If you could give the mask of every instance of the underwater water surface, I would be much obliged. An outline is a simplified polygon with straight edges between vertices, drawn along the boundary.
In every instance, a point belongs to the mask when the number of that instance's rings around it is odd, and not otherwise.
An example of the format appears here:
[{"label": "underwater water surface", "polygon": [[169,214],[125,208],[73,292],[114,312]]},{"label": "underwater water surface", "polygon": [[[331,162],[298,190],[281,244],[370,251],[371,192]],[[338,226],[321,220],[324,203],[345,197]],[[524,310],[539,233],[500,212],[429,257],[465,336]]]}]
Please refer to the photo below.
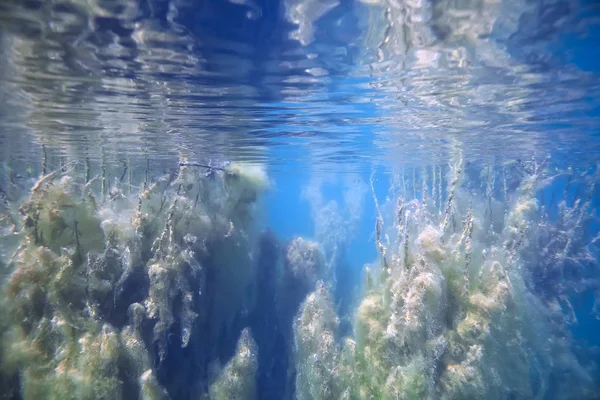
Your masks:
[{"label": "underwater water surface", "polygon": [[349,399],[600,399],[600,6],[590,0],[0,0],[0,399],[208,399],[212,400]]}]

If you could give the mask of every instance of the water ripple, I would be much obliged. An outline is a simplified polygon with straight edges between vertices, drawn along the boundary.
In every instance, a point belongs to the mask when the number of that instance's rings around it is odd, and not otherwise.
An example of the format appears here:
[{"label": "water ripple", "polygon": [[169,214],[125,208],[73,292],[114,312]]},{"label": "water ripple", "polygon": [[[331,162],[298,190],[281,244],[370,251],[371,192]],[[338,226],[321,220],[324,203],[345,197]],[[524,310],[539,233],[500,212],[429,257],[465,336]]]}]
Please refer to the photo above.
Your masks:
[{"label": "water ripple", "polygon": [[131,1],[10,1],[0,3],[0,139],[2,160],[37,162],[48,156],[57,163],[66,157],[93,163],[136,161],[171,164],[181,157],[241,159],[289,168],[305,163],[326,168],[367,168],[373,164],[441,161],[459,141],[470,158],[544,156],[551,152],[573,156],[572,162],[592,162],[600,155],[598,141],[600,80],[593,60],[598,54],[600,10],[595,5],[576,1],[396,0],[342,1],[338,0],[222,1],[211,0]]}]

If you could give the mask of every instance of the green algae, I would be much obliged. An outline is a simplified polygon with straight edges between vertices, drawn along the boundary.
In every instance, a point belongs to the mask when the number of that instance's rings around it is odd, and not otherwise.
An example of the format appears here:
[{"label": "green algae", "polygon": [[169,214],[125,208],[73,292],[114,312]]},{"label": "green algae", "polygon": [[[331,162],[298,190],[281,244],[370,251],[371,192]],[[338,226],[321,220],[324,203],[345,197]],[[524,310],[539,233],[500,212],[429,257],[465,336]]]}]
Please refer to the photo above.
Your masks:
[{"label": "green algae", "polygon": [[256,385],[256,377],[258,369],[258,349],[256,344],[249,329],[245,328],[242,332],[238,341],[235,353],[233,357],[220,373],[217,379],[210,385],[210,400],[252,400],[257,398]]},{"label": "green algae", "polygon": [[[457,157],[457,164],[449,174],[448,198],[444,207],[431,199],[407,202],[401,196],[396,200],[395,223],[391,232],[384,232],[382,216],[378,217],[376,230],[380,264],[367,268],[363,295],[355,312],[353,331],[350,337],[340,338],[337,329],[338,319],[325,286],[321,285],[303,301],[294,324],[298,398],[342,399],[472,399],[545,398],[549,393],[551,376],[564,368],[579,376],[581,387],[560,393],[566,398],[590,398],[589,380],[572,355],[565,363],[554,364],[572,351],[566,349],[566,343],[546,320],[543,306],[524,282],[527,276],[521,251],[531,229],[529,221],[537,210],[536,196],[539,177],[535,175],[525,177],[504,212],[503,229],[491,229],[487,220],[491,206],[474,204],[461,187],[463,176],[462,157]],[[390,242],[388,237],[397,237],[396,241]]]},{"label": "green algae", "polygon": [[[86,185],[75,184],[65,173],[55,172],[41,178],[20,210],[23,218],[22,240],[8,266],[11,272],[2,289],[7,301],[2,305],[3,341],[2,353],[3,372],[18,371],[21,396],[26,399],[115,399],[137,397],[145,399],[169,399],[168,390],[160,384],[155,360],[164,361],[170,356],[168,339],[175,325],[180,329],[179,343],[182,348],[204,336],[196,322],[200,316],[215,326],[221,326],[223,321],[230,322],[248,298],[229,295],[253,283],[254,271],[248,257],[253,244],[248,238],[252,229],[254,210],[252,205],[267,186],[265,174],[259,169],[236,165],[226,172],[210,177],[192,169],[181,168],[176,176],[145,183],[137,197],[127,197],[118,185],[111,190],[109,198],[99,203]],[[218,279],[211,300],[205,299],[207,270],[217,266],[225,277],[236,273],[239,280]],[[233,240],[240,250],[232,254],[226,250]],[[133,286],[138,287],[132,294],[128,289]]]},{"label": "green algae", "polygon": [[[138,193],[116,186],[98,201],[87,184],[77,184],[65,174],[53,173],[41,178],[20,210],[22,217],[18,248],[5,267],[8,273],[2,289],[6,301],[2,306],[2,373],[0,388],[9,388],[18,382],[22,399],[184,398],[257,399],[258,348],[248,327],[247,314],[255,313],[257,269],[253,261],[259,196],[269,185],[263,170],[235,164],[210,174],[185,165],[177,173],[144,183]],[[472,399],[544,398],[557,385],[551,382],[563,370],[582,384],[571,391],[560,387],[563,398],[590,398],[589,374],[575,359],[567,336],[546,321],[557,314],[550,299],[538,299],[527,285],[528,274],[522,253],[535,233],[530,224],[538,210],[539,176],[524,177],[508,203],[474,202],[470,193],[461,186],[465,178],[460,156],[457,163],[449,173],[446,204],[441,204],[438,187],[429,198],[407,201],[402,193],[391,199],[392,226],[384,226],[385,204],[380,208],[375,229],[379,261],[369,267],[362,293],[352,314],[352,333],[343,338],[332,294],[336,282],[319,243],[296,237],[284,248],[272,287],[281,334],[290,350],[287,396],[303,399]],[[572,231],[582,224],[574,207]],[[225,343],[233,356],[220,354],[217,349]],[[209,367],[223,361],[224,368],[211,374]],[[565,240],[565,254],[577,245]],[[174,361],[185,352],[184,362]]]}]

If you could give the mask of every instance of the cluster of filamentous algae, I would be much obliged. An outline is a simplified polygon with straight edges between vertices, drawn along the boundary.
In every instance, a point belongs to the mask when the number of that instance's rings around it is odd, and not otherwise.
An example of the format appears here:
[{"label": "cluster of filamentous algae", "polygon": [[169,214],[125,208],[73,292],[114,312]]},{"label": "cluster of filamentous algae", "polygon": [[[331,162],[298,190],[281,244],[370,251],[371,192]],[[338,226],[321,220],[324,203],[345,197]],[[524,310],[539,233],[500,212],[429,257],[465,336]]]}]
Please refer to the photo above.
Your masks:
[{"label": "cluster of filamentous algae", "polygon": [[339,322],[327,282],[320,282],[302,304],[294,324],[296,367],[296,397],[302,399],[542,399],[552,395],[558,398],[594,398],[590,378],[571,353],[568,338],[547,322],[551,313],[526,285],[525,279],[529,274],[520,253],[525,242],[535,236],[536,226],[530,226],[538,207],[536,193],[540,184],[540,172],[535,170],[523,176],[510,201],[498,202],[490,198],[477,204],[472,193],[464,184],[464,162],[458,157],[449,175],[445,204],[428,194],[424,184],[422,199],[407,201],[402,189],[395,198],[393,226],[385,232],[380,210],[376,226],[376,240],[380,255],[378,264],[367,269],[362,297],[355,313],[353,335],[341,338],[338,329]]},{"label": "cluster of filamentous algae", "polygon": [[94,191],[95,180],[79,184],[63,170],[43,175],[20,208],[22,222],[9,218],[9,225],[22,226],[18,248],[2,268],[10,272],[3,286],[0,387],[8,398],[43,399],[264,399],[495,399],[594,398],[589,370],[580,366],[565,326],[569,321],[561,305],[568,304],[567,290],[579,290],[591,279],[554,279],[555,272],[575,265],[583,271],[593,256],[581,238],[581,227],[591,200],[560,205],[561,218],[555,226],[544,222],[538,197],[545,178],[542,167],[521,168],[515,177],[487,172],[480,191],[475,190],[459,151],[445,180],[440,167],[431,168],[428,185],[423,178],[421,198],[414,198],[419,183],[406,184],[406,174],[399,175],[388,201],[381,207],[374,195],[377,213],[375,236],[379,260],[366,268],[362,292],[351,315],[342,315],[352,327],[342,332],[335,294],[336,274],[320,243],[297,237],[281,248],[272,234],[259,234],[256,222],[258,200],[268,183],[263,169],[241,164],[219,168],[185,165],[176,173],[144,183],[138,192],[119,184]]},{"label": "cluster of filamentous algae", "polygon": [[[43,176],[35,185],[28,200],[20,208],[23,220],[22,242],[8,263],[11,273],[3,287],[2,321],[3,329],[2,363],[3,375],[18,375],[19,397],[26,399],[132,399],[201,398],[208,393],[215,399],[248,399],[254,396],[257,350],[249,330],[242,331],[235,355],[219,376],[208,378],[208,363],[218,357],[215,349],[224,336],[236,336],[240,331],[233,328],[241,311],[253,305],[252,283],[254,279],[253,248],[255,204],[267,184],[265,173],[258,167],[233,164],[225,168],[207,173],[201,169],[183,166],[177,173],[144,184],[137,196],[127,195],[117,184],[99,199],[91,189],[94,183],[77,184],[65,173],[59,171]],[[191,356],[181,357],[182,352],[188,351]],[[237,336],[228,340],[235,343]]]}]

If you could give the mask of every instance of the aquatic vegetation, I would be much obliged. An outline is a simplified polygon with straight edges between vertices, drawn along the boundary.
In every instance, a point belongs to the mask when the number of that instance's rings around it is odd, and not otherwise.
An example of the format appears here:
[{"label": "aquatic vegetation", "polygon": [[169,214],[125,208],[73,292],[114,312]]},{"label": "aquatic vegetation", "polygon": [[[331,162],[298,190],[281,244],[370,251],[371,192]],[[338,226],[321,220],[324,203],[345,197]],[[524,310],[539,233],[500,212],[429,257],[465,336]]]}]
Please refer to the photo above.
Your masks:
[{"label": "aquatic vegetation", "polygon": [[308,296],[302,304],[298,317],[294,323],[296,359],[298,360],[296,383],[296,399],[324,399],[339,398],[344,388],[340,386],[341,382],[336,379],[335,374],[339,353],[335,339],[339,321],[334,309],[331,297],[323,282],[319,281],[316,290]]},{"label": "aquatic vegetation", "polygon": [[[364,295],[355,313],[353,337],[340,339],[337,330],[338,321],[324,286],[319,286],[303,303],[294,325],[297,370],[296,385],[299,398],[377,398],[388,399],[539,398],[558,393],[564,398],[589,398],[597,392],[590,374],[577,360],[563,332],[548,321],[546,308],[527,283],[532,268],[544,268],[543,265],[528,264],[529,241],[539,235],[531,221],[538,210],[537,194],[545,182],[542,168],[534,164],[528,172],[523,174],[504,207],[498,207],[491,198],[481,202],[468,185],[462,158],[459,153],[448,174],[448,189],[427,190],[429,182],[423,182],[422,198],[409,201],[407,186],[400,184],[391,201],[380,209],[376,229],[380,262],[366,271]],[[552,379],[559,374],[567,374],[574,379],[561,387]],[[393,226],[385,230],[382,210],[391,210]],[[434,201],[436,193],[445,193],[445,203]]]},{"label": "aquatic vegetation", "polygon": [[122,329],[120,333],[120,338],[123,348],[121,357],[123,374],[132,382],[138,380],[139,386],[140,398],[147,400],[156,400],[168,398],[166,391],[157,381],[156,374],[152,367],[153,361],[144,341],[144,334],[142,324],[146,316],[146,311],[143,305],[138,303],[134,303],[129,306],[128,314],[130,318],[129,325]]},{"label": "aquatic vegetation", "polygon": [[[586,236],[581,227],[592,223],[591,199],[563,200],[552,208],[540,194],[552,178],[542,164],[507,165],[477,171],[465,163],[459,150],[445,176],[439,167],[395,178],[385,204],[376,199],[375,243],[379,260],[366,268],[362,293],[350,315],[339,314],[336,276],[322,243],[297,236],[283,247],[271,233],[259,234],[259,197],[268,187],[268,178],[262,169],[233,163],[222,168],[183,163],[177,171],[144,183],[135,191],[118,181],[110,188],[95,190],[96,181],[79,182],[68,168],[42,176],[20,208],[21,218],[14,254],[6,261],[0,324],[2,335],[0,389],[27,398],[85,399],[118,398],[166,399],[177,398],[238,399],[274,398],[323,399],[384,399],[545,398],[551,394],[563,398],[591,398],[596,389],[594,364],[579,361],[567,326],[575,320],[570,303],[571,294],[597,289],[596,238]],[[597,185],[597,176],[589,174],[585,185]]]},{"label": "aquatic vegetation", "polygon": [[[69,171],[59,171],[43,176],[32,189],[30,198],[20,209],[23,219],[23,238],[7,267],[12,271],[3,289],[7,302],[3,306],[3,371],[18,371],[23,398],[100,399],[136,398],[157,399],[207,392],[209,383],[202,379],[202,365],[218,357],[213,346],[202,346],[223,340],[222,327],[230,329],[226,337],[237,336],[235,321],[243,310],[252,306],[255,271],[252,261],[254,204],[267,186],[266,175],[259,168],[234,165],[209,175],[198,169],[181,167],[177,174],[146,182],[137,197],[126,195],[117,184],[106,198],[97,199],[90,188],[91,181],[83,185],[77,184],[69,177]],[[188,366],[171,360],[178,349],[193,347],[197,368],[182,380],[166,382],[164,378]],[[239,374],[238,368],[256,370],[255,362],[245,365],[242,354],[225,369],[225,374]],[[244,331],[237,350],[256,352],[248,332]],[[248,386],[240,389],[249,394]]]},{"label": "aquatic vegetation", "polygon": [[331,274],[327,271],[324,257],[317,243],[300,237],[296,237],[287,244],[283,251],[283,269],[277,287],[276,302],[279,313],[280,324],[289,340],[291,340],[291,331],[293,319],[297,312],[300,305],[307,295],[315,289],[318,281],[327,278],[331,279]]},{"label": "aquatic vegetation", "polygon": [[210,398],[214,400],[251,400],[257,398],[256,387],[256,376],[258,368],[258,349],[249,329],[245,328],[242,332],[238,342],[236,351],[234,356],[227,364],[217,379],[210,387]]},{"label": "aquatic vegetation", "polygon": [[597,261],[600,251],[597,235],[590,235],[594,226],[598,221],[598,205],[593,198],[598,189],[600,178],[598,167],[594,170],[585,172],[574,182],[574,172],[570,171],[553,178],[564,180],[564,190],[551,188],[540,195],[540,212],[531,216],[531,223],[541,227],[531,232],[523,253],[529,265],[536,265],[537,268],[528,269],[528,283],[532,289],[546,304],[549,309],[557,310],[555,317],[560,318],[560,314],[573,324],[576,320],[569,298],[570,296],[599,288],[597,277],[600,272]]},{"label": "aquatic vegetation", "polygon": [[292,294],[291,297],[300,301],[311,291],[313,290],[318,280],[324,278],[327,273],[323,256],[316,242],[309,241],[301,237],[297,237],[292,240],[285,250],[284,265],[284,274],[283,278],[287,298],[290,294],[286,291],[291,290],[298,293]]}]

